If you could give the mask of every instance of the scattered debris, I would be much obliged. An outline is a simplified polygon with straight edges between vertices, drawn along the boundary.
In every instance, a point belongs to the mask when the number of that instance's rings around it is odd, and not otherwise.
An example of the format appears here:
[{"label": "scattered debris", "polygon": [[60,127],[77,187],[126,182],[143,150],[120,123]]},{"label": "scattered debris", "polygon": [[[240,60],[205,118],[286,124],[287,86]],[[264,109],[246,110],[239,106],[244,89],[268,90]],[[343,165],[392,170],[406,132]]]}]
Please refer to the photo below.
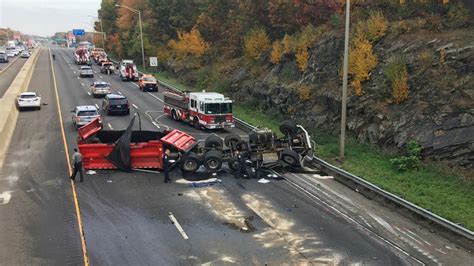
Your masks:
[{"label": "scattered debris", "polygon": [[86,173],[86,174],[91,175],[97,174],[97,172],[93,170],[88,170]]},{"label": "scattered debris", "polygon": [[270,182],[268,179],[262,178],[258,180],[258,184],[259,183],[265,184]]}]

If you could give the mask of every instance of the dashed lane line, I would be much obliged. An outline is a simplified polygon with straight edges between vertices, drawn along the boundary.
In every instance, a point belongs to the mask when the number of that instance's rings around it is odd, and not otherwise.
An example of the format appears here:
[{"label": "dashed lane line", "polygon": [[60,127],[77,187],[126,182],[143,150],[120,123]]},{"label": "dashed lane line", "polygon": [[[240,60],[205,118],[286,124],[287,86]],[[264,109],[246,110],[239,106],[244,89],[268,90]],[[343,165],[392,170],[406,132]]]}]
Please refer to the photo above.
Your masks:
[{"label": "dashed lane line", "polygon": [[182,235],[183,239],[188,240],[189,238],[177,220],[172,213],[173,212],[169,212],[169,214],[168,215],[171,220],[181,235]]},{"label": "dashed lane line", "polygon": [[107,124],[110,129],[113,130],[113,128],[111,124],[109,123]]},{"label": "dashed lane line", "polygon": [[95,104],[95,107],[98,109],[100,109],[98,105],[99,104]]},{"label": "dashed lane line", "polygon": [[86,93],[90,96],[92,94],[89,92]]},{"label": "dashed lane line", "polygon": [[138,107],[134,104],[131,105],[136,109],[138,109]]},{"label": "dashed lane line", "polygon": [[163,100],[153,94],[149,92],[147,92],[148,94],[161,102],[165,102]]},{"label": "dashed lane line", "polygon": [[154,121],[152,121],[152,124],[159,129],[160,128],[159,124]]}]

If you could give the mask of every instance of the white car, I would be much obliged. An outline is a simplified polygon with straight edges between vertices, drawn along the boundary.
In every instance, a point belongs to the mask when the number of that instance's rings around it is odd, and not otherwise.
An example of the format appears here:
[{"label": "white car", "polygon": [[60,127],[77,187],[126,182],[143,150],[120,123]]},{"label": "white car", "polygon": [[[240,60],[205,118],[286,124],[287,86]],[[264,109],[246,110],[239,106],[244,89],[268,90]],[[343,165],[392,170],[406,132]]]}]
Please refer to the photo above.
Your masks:
[{"label": "white car", "polygon": [[29,58],[30,57],[30,53],[27,51],[23,51],[20,56],[22,58]]},{"label": "white car", "polygon": [[111,93],[111,90],[110,83],[105,82],[101,81],[102,82],[94,82],[90,87],[90,91],[94,98],[102,96],[104,96]]},{"label": "white car", "polygon": [[17,105],[19,110],[21,110],[25,108],[34,108],[40,110],[41,108],[41,96],[34,92],[25,92],[21,94],[20,94],[17,100]]}]

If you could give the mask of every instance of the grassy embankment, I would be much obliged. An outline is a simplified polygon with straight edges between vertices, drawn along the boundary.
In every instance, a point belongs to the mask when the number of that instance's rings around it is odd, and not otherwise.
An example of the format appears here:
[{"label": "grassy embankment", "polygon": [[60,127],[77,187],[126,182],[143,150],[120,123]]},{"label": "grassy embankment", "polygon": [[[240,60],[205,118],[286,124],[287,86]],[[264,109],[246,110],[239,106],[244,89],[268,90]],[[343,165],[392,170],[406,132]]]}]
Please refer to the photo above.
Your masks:
[{"label": "grassy embankment", "polygon": [[[458,223],[474,231],[474,183],[472,176],[467,179],[445,167],[433,164],[425,164],[418,170],[397,172],[388,161],[398,155],[383,152],[376,148],[366,144],[359,143],[353,138],[349,137],[346,148],[346,159],[342,168],[371,182],[403,198],[454,222]],[[233,111],[236,116],[254,125],[266,127],[278,132],[278,126],[281,118],[267,115],[251,106],[241,105],[235,103]],[[313,130],[311,135],[317,144],[316,151],[317,156],[324,159],[333,164],[337,164],[334,159],[338,156],[339,144],[338,137]],[[165,74],[155,74],[159,79],[181,89],[191,89]]]}]

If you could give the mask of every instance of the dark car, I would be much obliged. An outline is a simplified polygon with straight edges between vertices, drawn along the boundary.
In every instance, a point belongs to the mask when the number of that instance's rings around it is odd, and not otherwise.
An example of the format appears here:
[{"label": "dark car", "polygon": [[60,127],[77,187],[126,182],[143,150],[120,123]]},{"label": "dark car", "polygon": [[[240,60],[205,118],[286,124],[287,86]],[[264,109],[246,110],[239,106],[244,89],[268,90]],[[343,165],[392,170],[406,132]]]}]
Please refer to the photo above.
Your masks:
[{"label": "dark car", "polygon": [[128,101],[126,97],[122,95],[114,94],[107,94],[104,98],[102,104],[102,109],[107,115],[114,114],[124,114],[129,115],[130,113],[130,106]]}]

